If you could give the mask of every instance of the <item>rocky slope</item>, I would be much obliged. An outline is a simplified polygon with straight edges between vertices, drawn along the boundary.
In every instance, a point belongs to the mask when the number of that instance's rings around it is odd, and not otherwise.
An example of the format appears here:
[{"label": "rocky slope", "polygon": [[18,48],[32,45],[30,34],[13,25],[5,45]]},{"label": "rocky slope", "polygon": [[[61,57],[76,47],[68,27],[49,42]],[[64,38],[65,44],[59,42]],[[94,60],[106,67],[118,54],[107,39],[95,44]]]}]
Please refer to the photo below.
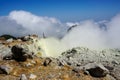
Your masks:
[{"label": "rocky slope", "polygon": [[72,49],[62,53],[63,54],[58,57],[59,58],[47,57],[46,54],[39,44],[40,43],[40,39],[35,35],[31,35],[23,37],[16,39],[0,40],[0,80],[120,80],[120,51],[117,49],[112,49],[104,50],[100,51],[90,50],[87,48],[80,47]]},{"label": "rocky slope", "polygon": [[119,70],[120,66],[120,50],[116,49],[107,49],[99,51],[93,50],[87,49],[89,48],[81,47],[77,47],[62,53],[62,54],[63,55],[58,58],[64,63],[62,64],[66,64],[78,69],[80,69],[85,65],[90,63],[94,63],[94,62],[103,64],[110,72],[110,74],[116,78],[118,80],[120,80],[120,68]]}]

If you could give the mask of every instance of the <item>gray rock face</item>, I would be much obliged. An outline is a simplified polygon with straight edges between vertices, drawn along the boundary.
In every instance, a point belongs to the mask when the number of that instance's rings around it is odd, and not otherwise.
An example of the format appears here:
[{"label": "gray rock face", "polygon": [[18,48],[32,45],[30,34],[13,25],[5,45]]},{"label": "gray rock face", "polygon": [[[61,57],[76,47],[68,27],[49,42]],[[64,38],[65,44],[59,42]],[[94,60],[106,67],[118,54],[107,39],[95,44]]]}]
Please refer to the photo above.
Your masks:
[{"label": "gray rock face", "polygon": [[[15,40],[15,41],[10,39],[7,41],[0,41],[0,57],[1,61],[4,57],[5,61],[7,59],[8,60],[12,58],[11,55],[13,53],[15,59],[19,59],[17,58],[22,55],[24,54],[25,55],[21,57],[24,59],[22,60],[24,61],[26,57],[24,57],[24,56],[31,57],[31,54],[33,56],[34,55],[38,57],[44,56],[45,58],[46,56],[47,55],[43,53],[43,50],[41,50],[41,46],[39,45],[40,43],[40,38],[36,35],[31,35],[33,36],[30,35],[28,36],[23,37],[23,40],[22,38],[20,39]],[[21,43],[22,42],[24,43]],[[20,54],[21,53],[23,54]]]},{"label": "gray rock face", "polygon": [[116,80],[120,80],[120,66],[116,66],[116,68],[115,66],[113,70],[111,70],[111,73],[110,73]]},{"label": "gray rock face", "polygon": [[0,65],[0,74],[10,74],[12,72],[13,68],[8,65]]},{"label": "gray rock face", "polygon": [[105,68],[102,64],[98,63],[100,64],[96,63],[88,63],[87,65],[83,66],[83,68],[86,72],[87,70],[91,76],[96,77],[105,77],[108,73],[109,75],[109,70]]},{"label": "gray rock face", "polygon": [[9,55],[12,54],[11,49],[11,48],[3,46],[5,45],[0,45],[0,59],[3,59],[4,57]]},{"label": "gray rock face", "polygon": [[67,62],[65,63],[71,63],[71,65],[75,66],[76,65],[80,65],[82,63],[86,63],[84,64],[91,62],[101,62],[99,63],[103,62],[107,62],[106,61],[110,63],[114,63],[112,62],[119,64],[120,64],[120,55],[119,57],[120,53],[119,50],[115,49],[111,49],[99,51],[95,50],[91,50],[87,48],[79,47],[75,48],[74,48],[65,52],[63,52],[61,57],[60,58],[65,61]]},{"label": "gray rock face", "polygon": [[[106,67],[110,72],[110,76],[111,75],[118,80],[120,80],[120,50],[118,49],[108,49],[99,51],[97,50],[91,50],[87,48],[81,47],[77,47],[62,53],[62,54],[59,58],[61,64],[64,65],[69,65],[75,68],[81,69],[80,68],[80,66],[83,66],[90,63],[97,62],[95,63],[100,63]],[[100,72],[101,70],[100,67],[97,67],[97,68],[89,69],[93,71],[94,70],[96,70],[96,72],[99,68]],[[103,73],[105,71],[103,70],[102,70]],[[105,75],[108,73],[103,74]],[[99,75],[102,76],[104,75]]]}]

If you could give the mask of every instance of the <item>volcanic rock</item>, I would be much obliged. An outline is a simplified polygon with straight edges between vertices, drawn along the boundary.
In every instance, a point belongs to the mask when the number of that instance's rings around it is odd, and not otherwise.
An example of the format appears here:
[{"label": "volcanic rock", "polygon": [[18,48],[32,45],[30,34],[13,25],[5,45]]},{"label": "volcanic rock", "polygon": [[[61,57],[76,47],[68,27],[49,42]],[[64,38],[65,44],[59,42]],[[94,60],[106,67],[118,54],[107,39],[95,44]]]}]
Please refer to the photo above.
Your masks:
[{"label": "volcanic rock", "polygon": [[32,74],[30,74],[29,78],[30,80],[34,80],[38,77],[36,75]]},{"label": "volcanic rock", "polygon": [[8,65],[0,65],[0,74],[10,74],[12,72],[13,68]]},{"label": "volcanic rock", "polygon": [[46,58],[43,64],[45,66],[49,65],[52,61],[50,58]]},{"label": "volcanic rock", "polygon": [[[40,45],[41,41],[40,40],[37,36],[29,36],[31,35],[24,37],[25,38],[21,40],[21,38],[18,40],[13,39],[13,41],[8,42],[5,40],[0,41],[0,55],[1,59],[4,58],[4,60],[0,60],[0,65],[3,66],[3,65],[7,67],[1,67],[0,73],[1,72],[0,76],[0,80],[15,80],[19,78],[20,80],[20,78],[24,80],[28,79],[26,78],[30,79],[30,75],[28,74],[32,74],[36,76],[35,80],[46,80],[50,79],[53,80],[57,79],[56,80],[62,79],[60,80],[112,80],[108,77],[113,77],[117,80],[120,80],[120,50],[116,49],[112,49],[102,50],[101,51],[97,50],[93,50],[83,47],[79,47],[68,50],[62,53],[63,54],[59,56],[61,57],[55,58],[51,57],[47,57],[43,47],[45,45]],[[9,67],[10,66],[13,70],[11,70],[9,72]],[[103,64],[102,65],[102,66],[98,64],[99,63]],[[8,75],[3,75],[5,74],[10,74]],[[9,66],[8,67],[6,64],[8,64]],[[108,76],[109,74],[110,71],[110,76]],[[21,76],[21,77],[18,76],[22,75]],[[92,63],[95,62],[97,63]]]},{"label": "volcanic rock", "polygon": [[13,46],[11,50],[13,54],[13,58],[17,61],[24,61],[28,58],[32,58],[33,54],[32,56],[32,53],[29,53],[27,49],[24,48],[20,45],[17,45]]},{"label": "volcanic rock", "polygon": [[109,70],[105,68],[102,64],[98,63],[100,64],[94,63],[90,63],[86,65],[82,68],[86,71],[88,71],[91,76],[96,77],[105,77],[108,73],[109,75]]},{"label": "volcanic rock", "polygon": [[21,80],[28,80],[25,74],[21,74],[20,79]]}]

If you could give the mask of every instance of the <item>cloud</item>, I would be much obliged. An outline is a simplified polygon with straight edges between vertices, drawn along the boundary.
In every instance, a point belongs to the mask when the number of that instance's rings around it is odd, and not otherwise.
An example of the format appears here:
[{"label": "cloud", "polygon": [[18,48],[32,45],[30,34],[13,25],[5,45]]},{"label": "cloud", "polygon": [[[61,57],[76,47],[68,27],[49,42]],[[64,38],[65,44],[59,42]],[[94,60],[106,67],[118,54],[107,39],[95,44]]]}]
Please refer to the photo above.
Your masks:
[{"label": "cloud", "polygon": [[[97,49],[112,48],[120,48],[120,41],[119,43],[120,39],[119,35],[120,33],[120,14],[119,14],[115,16],[109,21],[105,20],[97,22],[96,22],[92,20],[88,20],[74,23],[69,23],[70,26],[75,24],[77,23],[77,27],[75,27],[67,34],[66,34],[62,40],[63,42],[67,44],[69,48],[77,47],[79,46],[83,46],[88,47],[93,49]],[[67,24],[68,26],[68,23]]]},{"label": "cloud", "polygon": [[107,23],[107,36],[108,42],[110,47],[115,48],[120,48],[120,35],[119,37],[120,31],[120,14],[117,15],[111,19],[111,21]]},{"label": "cloud", "polygon": [[[58,20],[56,18],[48,17],[37,16],[32,14],[32,13],[26,11],[22,11],[23,10],[19,11],[14,11],[10,12],[10,14],[9,15],[5,17],[1,17],[0,20],[0,24],[1,30],[2,32],[0,34],[7,33],[11,33],[15,35],[18,34],[24,35],[31,34],[37,34],[41,36],[42,36],[43,32],[46,36],[49,36],[60,37],[64,35],[65,31],[63,24]],[[14,29],[14,33],[13,31]]]},{"label": "cloud", "polygon": [[64,42],[68,45],[68,47],[72,48],[73,47],[83,46],[93,48],[103,48],[107,47],[106,42],[106,38],[105,34],[106,32],[101,28],[100,27],[98,24],[95,24],[97,23],[91,20],[85,20],[87,21],[83,21],[78,24],[78,26],[73,28],[69,33],[70,34],[68,34],[61,40]]},{"label": "cloud", "polygon": [[[74,47],[83,46],[91,48],[97,48],[101,49],[106,48],[120,48],[120,36],[119,38],[120,30],[120,14],[117,15],[110,20],[111,21],[104,20],[97,22],[93,20],[87,20],[73,23],[73,22],[62,23],[57,19],[52,17],[48,17],[38,16],[26,11],[22,11],[22,10],[20,11],[13,11],[7,16],[1,16],[0,19],[0,35],[5,34],[11,34],[17,36],[32,34],[37,34],[41,37],[43,34],[43,33],[48,37],[55,37],[59,38],[62,37],[60,40],[55,39],[55,40],[52,38],[52,40],[48,39],[48,43],[53,43],[58,47],[57,45],[61,46],[60,49],[62,49],[64,43],[65,49],[63,50],[72,48]],[[75,27],[71,28],[71,29],[68,33],[67,30],[73,25],[78,25]],[[50,44],[49,48],[50,47],[53,46]],[[54,50],[56,49],[51,48]],[[55,42],[57,43],[55,44],[54,42]],[[48,46],[48,45],[49,44],[45,45]],[[47,42],[47,39],[46,40]],[[44,40],[43,41],[44,43]],[[63,45],[60,45],[61,44]]]},{"label": "cloud", "polygon": [[11,20],[9,20],[9,18],[5,16],[4,17],[0,17],[0,35],[6,34],[10,34],[15,36],[19,36],[23,34],[22,31],[23,33],[24,29],[21,25],[18,25],[15,21]]}]

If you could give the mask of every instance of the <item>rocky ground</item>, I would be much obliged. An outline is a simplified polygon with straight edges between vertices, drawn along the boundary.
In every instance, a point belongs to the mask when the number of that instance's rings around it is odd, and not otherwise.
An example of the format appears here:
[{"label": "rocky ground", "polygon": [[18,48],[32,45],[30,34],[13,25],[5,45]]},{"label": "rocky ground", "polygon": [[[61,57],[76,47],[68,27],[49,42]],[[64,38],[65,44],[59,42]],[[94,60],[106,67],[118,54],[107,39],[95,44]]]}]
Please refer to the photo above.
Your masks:
[{"label": "rocky ground", "polygon": [[42,52],[40,46],[35,42],[38,42],[39,38],[35,35],[30,35],[32,36],[27,36],[19,38],[14,40],[11,38],[6,40],[3,38],[1,38],[0,43],[0,80],[120,80],[120,51],[117,49],[112,49],[104,50],[100,51],[90,50],[87,48],[77,47],[79,48],[74,48],[65,52],[63,52],[61,56],[57,58],[50,57],[46,57]]}]

